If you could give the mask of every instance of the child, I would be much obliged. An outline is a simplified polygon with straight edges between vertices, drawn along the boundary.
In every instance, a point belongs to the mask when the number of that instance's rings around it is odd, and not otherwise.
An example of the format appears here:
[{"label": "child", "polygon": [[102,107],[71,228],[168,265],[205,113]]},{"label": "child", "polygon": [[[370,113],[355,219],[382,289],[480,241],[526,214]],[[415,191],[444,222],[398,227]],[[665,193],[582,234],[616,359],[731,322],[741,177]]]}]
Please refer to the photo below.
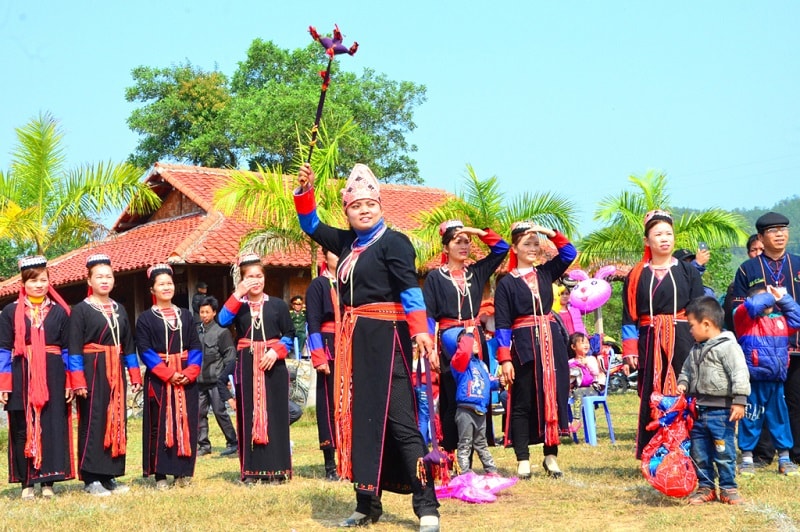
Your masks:
[{"label": "child", "polygon": [[688,498],[689,504],[700,504],[716,500],[714,463],[719,475],[720,492],[719,499],[726,504],[740,504],[745,502],[738,492],[735,476],[735,455],[734,438],[735,422],[744,416],[746,400],[750,392],[749,374],[743,353],[733,334],[727,331],[722,332],[724,311],[714,297],[702,296],[691,301],[685,309],[691,333],[696,342],[689,353],[677,381],[677,388],[680,393],[687,392],[697,400],[697,418],[691,431],[691,457],[695,464],[699,485],[697,491]]},{"label": "child", "polygon": [[456,455],[459,468],[462,473],[470,470],[470,458],[473,450],[477,453],[486,473],[496,475],[497,468],[489,451],[486,438],[485,419],[489,405],[491,391],[499,388],[498,380],[490,377],[486,365],[481,361],[479,351],[480,343],[475,341],[472,328],[454,327],[445,331],[442,335],[442,343],[446,356],[450,357],[450,367],[456,382],[456,422],[459,438]]},{"label": "child", "polygon": [[789,294],[780,292],[775,286],[759,286],[751,289],[746,300],[734,311],[734,326],[750,372],[751,392],[747,401],[746,414],[739,427],[738,443],[743,456],[739,474],[751,477],[755,472],[753,452],[759,440],[765,422],[779,455],[778,473],[783,475],[798,476],[798,466],[790,460],[789,451],[794,444],[789,421],[789,415],[783,389],[789,363],[789,337],[800,325],[800,307]]},{"label": "child", "polygon": [[583,333],[575,332],[569,336],[570,358],[569,362],[570,374],[570,387],[573,400],[573,431],[577,431],[581,421],[582,403],[583,397],[596,395],[603,389],[605,377],[601,373],[597,358],[589,354],[590,350],[589,338]]}]

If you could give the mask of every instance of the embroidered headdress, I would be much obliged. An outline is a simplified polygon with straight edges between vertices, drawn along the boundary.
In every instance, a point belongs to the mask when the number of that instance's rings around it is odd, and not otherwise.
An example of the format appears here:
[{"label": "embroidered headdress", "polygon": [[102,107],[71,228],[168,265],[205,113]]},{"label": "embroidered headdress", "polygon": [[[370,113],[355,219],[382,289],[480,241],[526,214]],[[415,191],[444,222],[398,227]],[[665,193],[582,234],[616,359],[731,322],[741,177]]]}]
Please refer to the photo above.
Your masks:
[{"label": "embroidered headdress", "polygon": [[371,199],[380,202],[380,186],[378,181],[369,167],[358,162],[354,167],[349,176],[342,192],[343,196],[343,207],[346,209],[349,204],[356,200]]}]

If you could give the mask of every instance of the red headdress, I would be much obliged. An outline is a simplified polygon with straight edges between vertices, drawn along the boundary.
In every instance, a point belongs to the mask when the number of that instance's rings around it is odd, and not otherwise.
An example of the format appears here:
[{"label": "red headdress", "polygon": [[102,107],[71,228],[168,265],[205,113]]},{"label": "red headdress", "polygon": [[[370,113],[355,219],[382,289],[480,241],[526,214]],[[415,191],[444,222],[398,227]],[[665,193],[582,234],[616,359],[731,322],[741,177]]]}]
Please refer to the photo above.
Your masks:
[{"label": "red headdress", "polygon": [[344,209],[354,201],[364,199],[371,199],[380,203],[380,186],[378,180],[368,166],[358,162],[353,168],[342,191]]}]

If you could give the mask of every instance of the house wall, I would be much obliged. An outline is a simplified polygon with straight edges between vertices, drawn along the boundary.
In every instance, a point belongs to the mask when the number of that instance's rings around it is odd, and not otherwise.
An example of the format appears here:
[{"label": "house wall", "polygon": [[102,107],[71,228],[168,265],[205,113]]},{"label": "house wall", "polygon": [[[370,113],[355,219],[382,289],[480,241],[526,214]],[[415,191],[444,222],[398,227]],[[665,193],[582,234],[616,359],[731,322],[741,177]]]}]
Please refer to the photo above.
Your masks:
[{"label": "house wall", "polygon": [[163,202],[160,208],[150,217],[149,222],[173,218],[189,214],[204,214],[204,210],[178,190],[172,190]]}]

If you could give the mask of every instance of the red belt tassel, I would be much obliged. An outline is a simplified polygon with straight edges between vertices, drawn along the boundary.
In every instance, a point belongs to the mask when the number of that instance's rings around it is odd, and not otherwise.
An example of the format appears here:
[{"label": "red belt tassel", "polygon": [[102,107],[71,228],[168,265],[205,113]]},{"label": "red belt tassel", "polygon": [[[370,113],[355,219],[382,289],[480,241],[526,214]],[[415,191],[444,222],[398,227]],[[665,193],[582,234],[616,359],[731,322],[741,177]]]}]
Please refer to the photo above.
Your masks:
[{"label": "red belt tassel", "polygon": [[[191,456],[190,434],[185,391],[183,386],[173,386],[169,380],[166,383],[166,428],[165,443],[167,448],[172,448],[177,444],[177,456]],[[182,372],[182,358],[187,356],[187,351],[174,354],[160,354],[161,358],[165,361],[167,366],[178,372]]]}]

